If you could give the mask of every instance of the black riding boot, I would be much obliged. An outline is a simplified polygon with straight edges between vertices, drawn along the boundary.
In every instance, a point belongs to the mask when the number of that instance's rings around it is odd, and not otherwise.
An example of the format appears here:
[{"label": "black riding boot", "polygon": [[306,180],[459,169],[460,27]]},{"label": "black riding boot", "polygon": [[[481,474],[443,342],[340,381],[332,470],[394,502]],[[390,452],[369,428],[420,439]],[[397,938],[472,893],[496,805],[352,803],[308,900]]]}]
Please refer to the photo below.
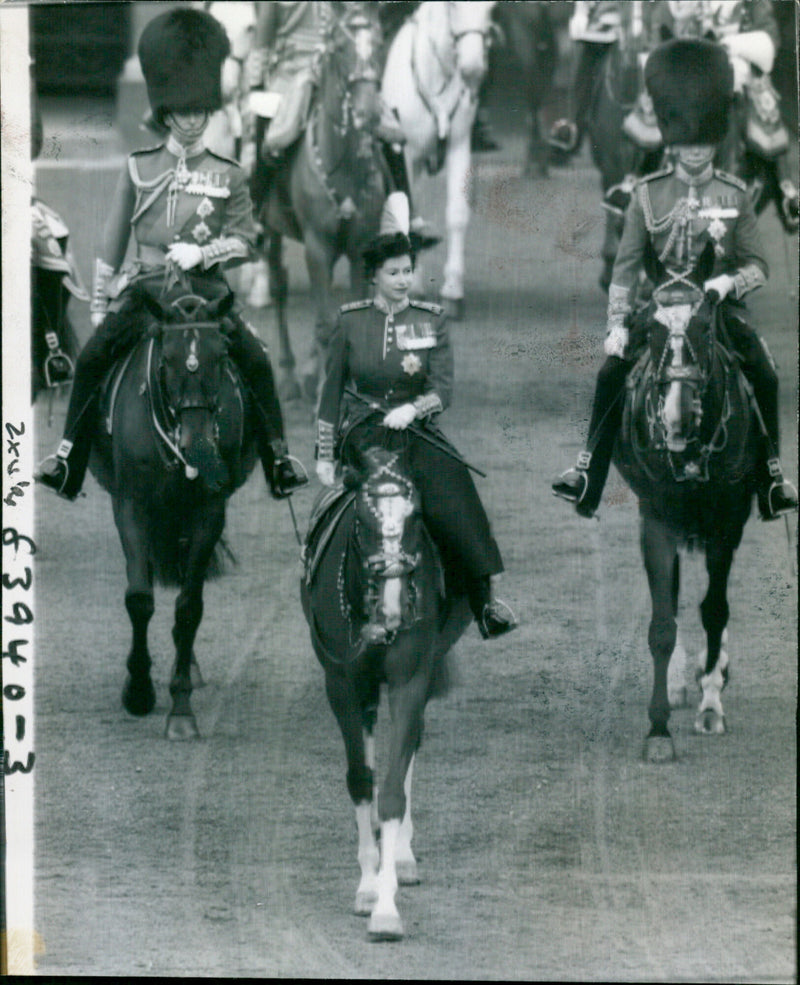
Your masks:
[{"label": "black riding boot", "polygon": [[495,638],[511,631],[517,626],[517,621],[512,611],[508,605],[500,600],[493,597],[490,576],[486,575],[479,578],[470,578],[467,583],[467,595],[470,607],[481,635],[485,639]]},{"label": "black riding boot", "polygon": [[751,386],[763,433],[760,449],[757,479],[757,495],[760,517],[764,520],[771,520],[798,509],[797,492],[789,481],[784,478],[779,457],[780,441],[778,395],[778,378],[772,360],[761,339],[741,314],[737,313],[734,303],[726,302],[725,313],[725,328],[741,360],[741,368]]},{"label": "black riding boot", "polygon": [[613,449],[622,418],[624,385],[630,363],[616,356],[608,356],[598,375],[587,444],[593,451],[582,451],[578,457],[576,468],[566,471],[552,486],[553,494],[574,503],[578,514],[588,518],[593,516],[600,502],[610,466]]},{"label": "black riding boot", "polygon": [[257,447],[267,482],[274,498],[284,498],[308,483],[308,476],[296,471],[289,454],[285,439],[282,413],[275,389],[271,366],[265,350],[260,342],[240,319],[232,318],[233,328],[228,334],[231,356],[237,365],[251,394],[254,408],[253,423]]}]

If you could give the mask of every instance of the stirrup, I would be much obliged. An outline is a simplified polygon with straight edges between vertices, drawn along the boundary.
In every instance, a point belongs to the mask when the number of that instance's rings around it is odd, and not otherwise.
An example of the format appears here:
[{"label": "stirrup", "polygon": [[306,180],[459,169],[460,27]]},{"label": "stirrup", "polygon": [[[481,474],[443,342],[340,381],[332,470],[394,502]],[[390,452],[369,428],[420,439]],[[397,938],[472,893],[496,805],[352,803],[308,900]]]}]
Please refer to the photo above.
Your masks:
[{"label": "stirrup", "polygon": [[553,124],[547,138],[547,142],[549,146],[555,149],[568,154],[574,152],[577,147],[579,133],[577,125],[575,122],[565,119],[559,119]]},{"label": "stirrup", "polygon": [[517,617],[509,605],[500,599],[495,598],[484,605],[481,617],[478,621],[479,631],[483,639],[495,638],[511,631],[517,627],[518,623]]},{"label": "stirrup", "polygon": [[[772,459],[767,463],[773,480],[763,500],[759,496],[760,518],[764,521],[769,521],[796,512],[798,508],[798,497],[797,490],[791,482],[783,477],[780,470],[780,466],[777,459]],[[773,463],[777,463],[778,471],[777,476],[773,470]]]},{"label": "stirrup", "polygon": [[[46,457],[33,472],[34,481],[50,489],[65,500],[72,502],[80,495],[80,491],[70,495],[64,491],[68,483],[70,472],[67,458],[58,453]],[[56,468],[53,472],[45,471],[45,466],[50,462],[55,463]]]}]

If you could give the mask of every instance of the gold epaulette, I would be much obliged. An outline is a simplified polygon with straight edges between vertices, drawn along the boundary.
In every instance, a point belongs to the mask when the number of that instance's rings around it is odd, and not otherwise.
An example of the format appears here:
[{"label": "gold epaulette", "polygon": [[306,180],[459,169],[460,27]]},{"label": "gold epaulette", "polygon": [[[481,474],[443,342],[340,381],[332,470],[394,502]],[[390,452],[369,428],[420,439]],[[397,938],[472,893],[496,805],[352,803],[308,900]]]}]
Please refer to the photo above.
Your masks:
[{"label": "gold epaulette", "polygon": [[410,306],[425,310],[437,315],[441,315],[444,311],[443,307],[435,303],[416,299],[409,299]]},{"label": "gold epaulette", "polygon": [[714,169],[714,176],[722,181],[733,185],[743,191],[747,191],[747,183],[737,176],[718,169]]},{"label": "gold epaulette", "polygon": [[163,142],[155,146],[144,148],[137,149],[131,152],[131,156],[136,156],[148,154],[156,152],[161,150],[165,147],[165,143]]},{"label": "gold epaulette", "polygon": [[639,183],[644,183],[668,176],[674,172],[674,167],[672,163],[667,163],[664,167],[654,172],[641,176],[638,180]]},{"label": "gold epaulette", "polygon": [[348,303],[343,305],[339,309],[340,313],[344,313],[365,308],[372,306],[372,299],[366,299]]},{"label": "gold epaulette", "polygon": [[204,150],[211,156],[216,159],[235,166],[241,169],[241,165],[236,160],[220,154],[206,147]]}]

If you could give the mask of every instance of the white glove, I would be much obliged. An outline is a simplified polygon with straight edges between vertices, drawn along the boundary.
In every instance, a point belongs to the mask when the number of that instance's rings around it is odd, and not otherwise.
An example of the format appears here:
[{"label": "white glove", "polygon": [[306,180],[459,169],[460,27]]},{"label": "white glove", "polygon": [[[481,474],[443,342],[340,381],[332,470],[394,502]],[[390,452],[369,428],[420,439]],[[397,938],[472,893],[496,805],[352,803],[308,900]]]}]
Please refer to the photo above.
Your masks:
[{"label": "white glove", "polygon": [[90,321],[93,329],[97,329],[104,321],[106,316],[106,312],[95,311],[90,314]]},{"label": "white glove", "polygon": [[416,408],[412,403],[408,403],[395,408],[385,415],[383,421],[383,425],[391,429],[400,430],[407,428],[416,418]]},{"label": "white glove", "polygon": [[723,274],[703,282],[703,288],[705,292],[714,291],[719,295],[719,299],[722,300],[734,289],[735,283],[733,276]]},{"label": "white glove", "polygon": [[628,341],[628,329],[621,325],[615,325],[609,329],[604,342],[604,350],[607,356],[616,356],[623,359]]},{"label": "white glove", "polygon": [[774,44],[767,31],[760,30],[726,35],[720,39],[720,43],[725,47],[731,58],[741,58],[752,64],[756,65],[763,73],[768,74],[772,71],[776,52]]},{"label": "white glove", "polygon": [[320,482],[325,486],[332,486],[335,482],[335,462],[327,460],[318,460],[316,463],[316,472]]},{"label": "white glove", "polygon": [[177,264],[184,271],[191,269],[201,263],[203,258],[202,250],[198,245],[189,243],[178,242],[171,245],[167,253],[167,259]]}]

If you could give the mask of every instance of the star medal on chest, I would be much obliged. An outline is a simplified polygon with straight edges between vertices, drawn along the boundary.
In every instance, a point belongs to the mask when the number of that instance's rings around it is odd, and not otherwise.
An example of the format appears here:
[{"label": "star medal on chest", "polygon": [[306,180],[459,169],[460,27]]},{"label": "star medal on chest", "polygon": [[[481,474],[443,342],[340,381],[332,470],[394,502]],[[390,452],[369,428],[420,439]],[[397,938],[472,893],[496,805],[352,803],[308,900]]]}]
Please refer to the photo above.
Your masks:
[{"label": "star medal on chest", "polygon": [[727,230],[725,223],[719,217],[715,217],[708,225],[708,233],[714,243],[715,254],[718,256],[724,255],[724,250],[722,242]]},{"label": "star medal on chest", "polygon": [[413,375],[420,371],[422,367],[421,361],[415,353],[411,352],[406,354],[403,358],[401,362],[402,369],[409,375]]}]

